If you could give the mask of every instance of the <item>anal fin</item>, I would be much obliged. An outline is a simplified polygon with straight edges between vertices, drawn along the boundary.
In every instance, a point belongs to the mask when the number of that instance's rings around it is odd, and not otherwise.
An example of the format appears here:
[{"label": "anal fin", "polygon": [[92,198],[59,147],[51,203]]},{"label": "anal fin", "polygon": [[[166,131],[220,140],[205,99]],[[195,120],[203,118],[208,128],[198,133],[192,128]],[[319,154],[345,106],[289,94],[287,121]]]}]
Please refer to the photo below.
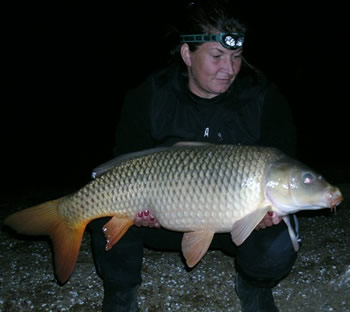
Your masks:
[{"label": "anal fin", "polygon": [[184,234],[182,241],[182,251],[185,258],[187,264],[190,268],[195,266],[197,264],[207,251],[210,245],[214,235],[214,231],[197,231],[193,232],[189,232]]},{"label": "anal fin", "polygon": [[105,249],[107,251],[111,249],[115,243],[117,243],[120,239],[126,232],[134,223],[134,219],[122,218],[114,216],[103,226],[103,229],[107,242]]}]

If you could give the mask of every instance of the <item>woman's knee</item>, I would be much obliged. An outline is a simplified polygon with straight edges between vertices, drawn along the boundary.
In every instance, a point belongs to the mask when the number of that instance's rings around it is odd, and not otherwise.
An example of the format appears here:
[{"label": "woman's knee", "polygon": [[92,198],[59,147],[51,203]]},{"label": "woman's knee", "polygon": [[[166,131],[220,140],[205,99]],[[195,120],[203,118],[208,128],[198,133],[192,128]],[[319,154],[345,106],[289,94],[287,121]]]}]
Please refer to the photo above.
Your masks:
[{"label": "woman's knee", "polygon": [[297,258],[297,254],[294,250],[286,227],[283,223],[268,229],[257,231],[251,235],[243,245],[238,248],[236,263],[237,270],[248,280],[254,281],[258,286],[267,287],[273,287],[290,272]]}]

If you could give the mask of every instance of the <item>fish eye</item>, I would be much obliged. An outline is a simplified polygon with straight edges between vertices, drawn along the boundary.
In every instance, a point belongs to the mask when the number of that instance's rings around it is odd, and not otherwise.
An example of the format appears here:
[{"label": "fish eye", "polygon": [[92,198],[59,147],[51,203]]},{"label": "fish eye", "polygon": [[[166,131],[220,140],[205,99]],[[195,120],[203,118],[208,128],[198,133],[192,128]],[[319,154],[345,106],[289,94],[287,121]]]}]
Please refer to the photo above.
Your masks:
[{"label": "fish eye", "polygon": [[311,184],[314,180],[315,178],[313,174],[308,172],[306,173],[305,173],[302,175],[302,179],[304,184]]}]

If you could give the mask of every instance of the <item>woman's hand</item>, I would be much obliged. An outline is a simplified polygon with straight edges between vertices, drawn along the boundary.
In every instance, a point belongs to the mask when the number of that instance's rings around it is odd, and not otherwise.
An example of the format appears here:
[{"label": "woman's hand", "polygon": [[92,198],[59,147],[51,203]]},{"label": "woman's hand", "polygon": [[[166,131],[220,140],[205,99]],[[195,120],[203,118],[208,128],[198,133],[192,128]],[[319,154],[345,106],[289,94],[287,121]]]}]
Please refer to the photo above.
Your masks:
[{"label": "woman's hand", "polygon": [[271,211],[269,211],[265,216],[261,222],[256,226],[255,230],[265,229],[266,228],[280,223],[282,219],[282,218],[278,216],[275,212]]},{"label": "woman's hand", "polygon": [[139,227],[143,226],[145,227],[156,228],[160,228],[160,225],[158,221],[155,217],[150,214],[149,210],[146,210],[138,212],[134,221],[134,224]]}]

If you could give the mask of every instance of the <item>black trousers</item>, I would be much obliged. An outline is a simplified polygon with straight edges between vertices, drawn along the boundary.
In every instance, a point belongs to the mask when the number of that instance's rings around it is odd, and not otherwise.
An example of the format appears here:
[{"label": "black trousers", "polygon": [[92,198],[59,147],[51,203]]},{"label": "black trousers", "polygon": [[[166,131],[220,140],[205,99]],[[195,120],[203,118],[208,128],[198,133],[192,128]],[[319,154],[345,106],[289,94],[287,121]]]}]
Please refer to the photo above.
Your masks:
[{"label": "black trousers", "polygon": [[[106,240],[102,231],[103,225],[107,222],[109,218],[101,218],[91,222],[88,227],[91,233],[93,252],[97,271],[103,280],[105,284],[113,285],[119,289],[124,289],[137,286],[141,283],[141,274],[144,245],[151,248],[159,250],[181,250],[182,232],[169,231],[165,229],[156,229],[132,226],[116,245],[110,251],[105,251]],[[258,231],[254,231],[241,246],[237,247],[232,241],[230,233],[215,234],[211,244],[210,249],[219,249],[235,258],[236,270],[248,281],[253,285],[260,287],[273,287],[290,272],[295,262],[297,255],[293,248],[286,225],[282,221],[280,224]]]}]

